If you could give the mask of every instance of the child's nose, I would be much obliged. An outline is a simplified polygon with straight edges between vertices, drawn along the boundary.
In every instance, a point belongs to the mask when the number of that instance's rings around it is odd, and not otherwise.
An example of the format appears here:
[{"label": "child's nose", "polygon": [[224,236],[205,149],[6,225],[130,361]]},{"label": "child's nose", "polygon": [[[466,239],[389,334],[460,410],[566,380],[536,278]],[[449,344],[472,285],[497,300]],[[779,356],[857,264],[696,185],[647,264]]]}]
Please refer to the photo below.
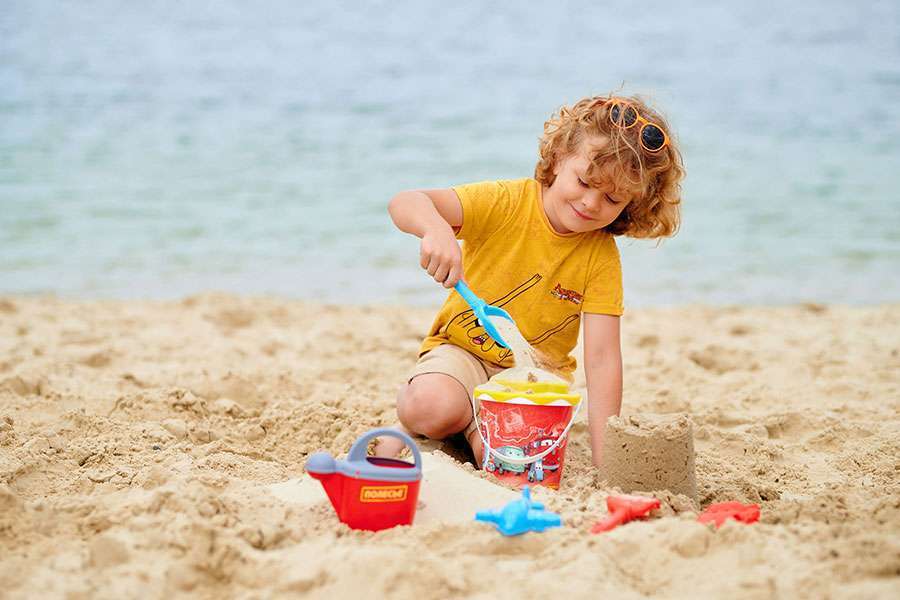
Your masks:
[{"label": "child's nose", "polygon": [[592,190],[585,196],[584,200],[586,207],[591,210],[596,210],[602,205],[602,201],[604,197],[604,193],[599,190]]}]

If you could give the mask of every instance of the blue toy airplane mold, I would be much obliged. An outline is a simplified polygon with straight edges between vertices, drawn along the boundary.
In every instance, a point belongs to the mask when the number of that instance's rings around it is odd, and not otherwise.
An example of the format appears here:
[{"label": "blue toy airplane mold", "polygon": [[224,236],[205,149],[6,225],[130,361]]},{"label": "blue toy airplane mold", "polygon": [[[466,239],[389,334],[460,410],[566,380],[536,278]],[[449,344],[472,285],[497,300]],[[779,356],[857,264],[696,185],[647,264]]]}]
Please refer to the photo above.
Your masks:
[{"label": "blue toy airplane mold", "polygon": [[522,498],[510,502],[502,508],[476,512],[475,520],[494,524],[498,531],[504,535],[509,536],[517,535],[531,531],[541,532],[549,528],[561,526],[562,522],[560,515],[545,510],[542,503],[532,502],[529,487],[525,486],[522,490]]}]

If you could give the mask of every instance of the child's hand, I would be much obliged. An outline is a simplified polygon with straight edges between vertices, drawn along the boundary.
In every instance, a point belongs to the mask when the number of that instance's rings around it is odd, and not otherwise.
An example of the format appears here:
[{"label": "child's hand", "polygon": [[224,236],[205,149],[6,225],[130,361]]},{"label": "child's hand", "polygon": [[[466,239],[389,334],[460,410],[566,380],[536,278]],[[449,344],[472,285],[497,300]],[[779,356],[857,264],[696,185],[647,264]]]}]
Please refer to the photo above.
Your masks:
[{"label": "child's hand", "polygon": [[449,225],[446,229],[433,229],[426,232],[422,239],[420,249],[420,264],[435,280],[446,288],[452,288],[458,282],[462,275],[462,262],[461,249]]}]

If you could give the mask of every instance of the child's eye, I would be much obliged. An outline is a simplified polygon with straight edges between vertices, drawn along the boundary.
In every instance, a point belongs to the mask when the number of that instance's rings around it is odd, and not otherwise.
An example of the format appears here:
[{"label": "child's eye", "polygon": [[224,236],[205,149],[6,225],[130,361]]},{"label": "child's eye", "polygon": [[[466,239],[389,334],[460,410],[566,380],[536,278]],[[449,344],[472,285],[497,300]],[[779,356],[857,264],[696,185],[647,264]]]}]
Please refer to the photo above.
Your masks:
[{"label": "child's eye", "polygon": [[612,203],[613,204],[617,204],[620,202],[618,201],[612,197],[607,193],[605,195],[608,201]]},{"label": "child's eye", "polygon": [[579,180],[580,185],[584,187],[588,187],[588,185],[583,179],[579,178],[578,180]]}]

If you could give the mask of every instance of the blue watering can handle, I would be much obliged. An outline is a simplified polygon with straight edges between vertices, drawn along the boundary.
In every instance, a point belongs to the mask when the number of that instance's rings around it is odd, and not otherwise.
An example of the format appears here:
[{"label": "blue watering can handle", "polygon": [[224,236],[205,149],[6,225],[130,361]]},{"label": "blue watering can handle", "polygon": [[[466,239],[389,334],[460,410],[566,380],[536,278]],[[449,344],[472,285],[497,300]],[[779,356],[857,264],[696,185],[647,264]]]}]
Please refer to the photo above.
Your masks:
[{"label": "blue watering can handle", "polygon": [[454,287],[456,290],[473,310],[481,307],[485,304],[483,300],[474,294],[464,281],[461,278]]},{"label": "blue watering can handle", "polygon": [[355,442],[348,453],[347,462],[364,462],[367,457],[368,446],[372,439],[383,436],[388,436],[397,438],[404,442],[406,446],[410,448],[414,457],[416,470],[421,470],[422,462],[420,452],[416,444],[411,437],[401,431],[391,428],[377,428],[366,433]]}]

